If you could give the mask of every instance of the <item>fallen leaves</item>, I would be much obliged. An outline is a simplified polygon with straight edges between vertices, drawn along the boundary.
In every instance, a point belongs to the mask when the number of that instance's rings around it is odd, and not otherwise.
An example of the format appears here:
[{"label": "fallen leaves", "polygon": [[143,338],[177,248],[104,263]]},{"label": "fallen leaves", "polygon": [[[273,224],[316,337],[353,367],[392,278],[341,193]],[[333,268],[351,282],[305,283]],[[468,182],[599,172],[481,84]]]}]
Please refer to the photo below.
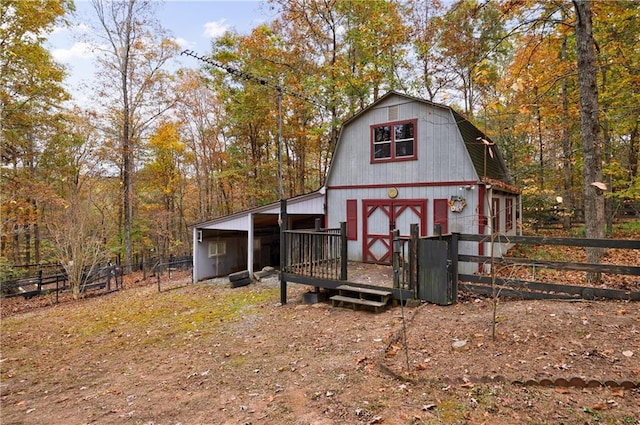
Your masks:
[{"label": "fallen leaves", "polygon": [[595,403],[589,407],[585,408],[585,412],[590,413],[590,411],[601,411],[606,410],[608,409],[608,405],[605,403]]},{"label": "fallen leaves", "polygon": [[[421,423],[597,423],[596,416],[623,418],[637,412],[636,389],[603,387],[606,381],[637,382],[640,345],[638,338],[638,303],[501,302],[501,316],[510,318],[499,323],[499,332],[507,337],[490,338],[491,315],[476,300],[458,305],[457,309],[427,305],[416,310],[415,318],[407,329],[407,346],[393,339],[400,326],[393,309],[379,316],[343,311],[310,309],[298,310],[288,305],[273,308],[269,299],[257,314],[212,330],[200,340],[192,339],[187,349],[164,342],[158,346],[112,348],[108,363],[92,367],[97,345],[83,345],[73,358],[73,372],[55,363],[56,386],[39,404],[14,407],[9,403],[38,396],[35,373],[25,367],[31,363],[0,361],[0,367],[19,378],[2,375],[2,380],[9,380],[13,390],[3,397],[3,409],[23,418],[27,408],[38,407],[28,418],[42,424],[45,411],[79,410],[79,400],[88,421],[109,413],[115,418],[131,410],[124,398],[133,391],[142,396],[135,403],[152,400],[144,407],[156,412],[170,404],[186,423],[197,423],[196,414],[211,414],[211,423],[289,423],[304,411],[306,423],[414,424]],[[96,372],[95,383],[109,375],[109,393],[98,404],[80,399],[72,392],[86,381],[76,382],[88,369]],[[565,385],[572,383],[572,376],[585,376],[594,384],[584,388],[572,386],[557,388],[524,383],[526,377],[540,381],[547,376],[565,378]],[[393,380],[375,368],[381,361],[397,372],[426,380],[418,384]],[[451,343],[455,337],[468,339],[468,350],[452,355]],[[34,354],[42,355],[41,345],[55,355],[51,344],[33,344]],[[202,297],[195,286],[180,293],[188,300],[191,292]],[[207,378],[217,391],[196,386]],[[257,419],[253,410],[270,415],[267,421]],[[382,349],[386,341],[392,342],[390,358]],[[405,351],[410,355],[411,373],[405,369]],[[18,358],[18,354],[6,351],[3,340],[3,357]],[[571,364],[569,371],[554,370],[555,365]],[[486,383],[482,378],[498,375],[504,378]],[[121,325],[122,337],[135,331]],[[457,380],[468,375],[474,384]],[[28,393],[13,392],[16,384]],[[522,385],[511,384],[512,379],[522,379]],[[635,355],[627,358],[622,352],[628,350]],[[615,314],[623,306],[629,313]],[[159,336],[164,327],[152,331]],[[192,379],[184,382],[187,375],[194,374]],[[68,399],[60,399],[66,394],[74,395]],[[341,339],[340,334],[354,336]],[[591,417],[581,409],[593,412]]]}]

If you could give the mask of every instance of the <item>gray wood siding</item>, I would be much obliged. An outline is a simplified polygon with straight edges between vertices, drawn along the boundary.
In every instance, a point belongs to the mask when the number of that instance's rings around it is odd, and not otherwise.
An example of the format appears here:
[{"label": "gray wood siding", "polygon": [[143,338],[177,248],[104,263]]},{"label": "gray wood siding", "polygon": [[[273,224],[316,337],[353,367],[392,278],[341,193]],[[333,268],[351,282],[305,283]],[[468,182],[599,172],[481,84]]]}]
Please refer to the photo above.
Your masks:
[{"label": "gray wood siding", "polygon": [[[433,210],[434,206],[433,199],[449,199],[453,196],[461,196],[466,199],[467,205],[461,212],[448,212],[449,233],[478,233],[478,219],[476,207],[478,203],[478,187],[468,190],[458,185],[450,186],[408,187],[398,188],[399,193],[396,199],[427,199],[427,226],[424,234],[429,235],[434,235]],[[339,226],[339,222],[346,221],[346,200],[351,199],[357,199],[358,209],[357,240],[348,242],[348,255],[350,260],[357,261],[362,261],[363,255],[363,219],[362,200],[388,199],[387,188],[355,188],[351,189],[340,189],[327,191],[328,227],[334,228]],[[379,228],[385,224],[374,224],[375,228]]]},{"label": "gray wood siding", "polygon": [[[385,184],[395,184],[421,182],[476,181],[478,177],[454,121],[453,114],[447,109],[409,100],[398,96],[392,96],[387,101],[364,113],[357,119],[347,124],[342,130],[326,186]],[[371,163],[371,125],[389,123],[389,107],[392,103],[398,106],[398,121],[417,119],[417,160],[393,162]]]},{"label": "gray wood siding", "polygon": [[[247,257],[246,253],[247,249],[247,241],[246,236],[236,235],[232,236],[225,236],[206,238],[200,243],[198,243],[198,250],[194,249],[194,253],[198,258],[197,276],[193,276],[195,281],[200,281],[206,279],[227,275],[233,272],[246,268]],[[226,254],[213,257],[208,257],[208,244],[212,241],[222,241],[226,242]]]},{"label": "gray wood siding", "polygon": [[[479,179],[453,117],[449,109],[411,100],[401,96],[391,96],[385,101],[366,111],[343,127],[327,181],[327,218],[329,227],[337,227],[341,221],[346,221],[346,200],[356,199],[358,207],[357,222],[357,240],[348,241],[349,260],[362,261],[363,257],[364,217],[362,200],[380,200],[389,199],[387,189],[396,186],[399,192],[396,199],[427,199],[425,235],[434,234],[434,199],[449,199],[453,196],[463,196],[467,206],[460,212],[448,211],[448,232],[478,232],[478,215],[479,189],[475,184],[472,190],[451,182],[475,182]],[[371,163],[371,125],[417,119],[416,138],[417,160]],[[375,223],[376,219],[387,220],[385,214],[374,214],[369,225],[369,229],[380,229],[389,223]],[[477,254],[477,243],[463,248],[469,254]],[[397,106],[397,120],[389,116],[389,106]]]}]

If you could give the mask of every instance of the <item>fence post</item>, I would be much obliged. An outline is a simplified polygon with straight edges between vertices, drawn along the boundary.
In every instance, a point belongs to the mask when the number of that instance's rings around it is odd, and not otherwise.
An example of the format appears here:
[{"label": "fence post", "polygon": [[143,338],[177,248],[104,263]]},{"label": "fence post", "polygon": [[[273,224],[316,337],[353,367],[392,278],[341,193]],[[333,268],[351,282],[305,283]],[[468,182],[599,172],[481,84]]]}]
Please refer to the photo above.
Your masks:
[{"label": "fence post", "polygon": [[116,281],[115,280],[116,286],[116,290],[122,289],[120,288],[123,287],[123,269],[120,265],[120,263],[117,263],[115,267],[115,271]]},{"label": "fence post", "polygon": [[[312,277],[313,275],[314,262],[316,267],[318,276],[323,276],[323,265],[321,261],[323,259],[321,253],[321,246],[324,246],[325,239],[321,240],[319,234],[322,230],[321,225],[321,219],[317,217],[314,221],[314,228],[315,234],[311,236],[311,240],[313,243],[311,263],[312,271]],[[315,292],[319,292],[320,288],[316,286],[314,289]]]},{"label": "fence post", "polygon": [[284,276],[286,265],[287,246],[286,245],[286,236],[285,232],[287,229],[287,205],[285,199],[280,199],[280,217],[279,221],[280,227],[280,301],[283,306],[287,301],[287,295],[286,291],[287,287],[287,283]]},{"label": "fence post", "polygon": [[38,272],[38,295],[41,295],[42,280],[43,276],[43,271],[41,267]]},{"label": "fence post", "polygon": [[409,289],[414,292],[414,298],[417,293],[417,274],[418,272],[417,267],[418,263],[417,258],[417,250],[419,235],[419,225],[416,223],[410,225],[410,232],[411,236],[409,244]]},{"label": "fence post", "polygon": [[145,266],[145,254],[144,256],[145,250],[143,249],[141,253],[141,260],[143,276],[143,280],[144,282],[147,278],[147,270]]},{"label": "fence post", "polygon": [[117,278],[116,279],[116,290],[119,290],[121,286],[123,286],[122,278],[123,270],[121,259],[121,255],[119,252],[116,256],[116,266],[118,267],[118,271],[116,275],[117,277],[119,274],[120,280],[119,282]]},{"label": "fence post", "polygon": [[340,231],[341,249],[340,258],[341,256],[341,261],[340,280],[347,281],[347,268],[348,255],[347,246],[348,248],[347,239],[347,226],[346,222],[340,222]]},{"label": "fence post", "polygon": [[454,305],[457,301],[458,283],[458,263],[459,247],[458,243],[459,237],[459,233],[451,233],[451,240],[449,246],[449,263],[451,268],[449,277],[451,281],[450,287],[451,289],[451,295],[450,299]]},{"label": "fence post", "polygon": [[400,268],[400,253],[401,251],[399,229],[394,229],[392,232],[392,256],[393,278],[393,288],[400,288],[399,270]]}]

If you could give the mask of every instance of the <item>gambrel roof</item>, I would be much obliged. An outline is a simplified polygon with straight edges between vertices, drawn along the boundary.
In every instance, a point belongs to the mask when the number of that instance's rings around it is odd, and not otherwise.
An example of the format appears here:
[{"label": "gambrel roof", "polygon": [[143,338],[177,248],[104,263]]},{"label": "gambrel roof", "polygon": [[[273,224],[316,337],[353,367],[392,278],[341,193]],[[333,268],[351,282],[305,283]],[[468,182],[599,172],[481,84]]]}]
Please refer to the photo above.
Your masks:
[{"label": "gambrel roof", "polygon": [[489,179],[502,182],[511,185],[511,179],[508,170],[500,152],[494,142],[486,135],[460,114],[451,108],[448,108],[452,113],[456,121],[457,126],[461,134],[477,173],[482,180]]},{"label": "gambrel roof", "polygon": [[498,183],[502,189],[510,192],[519,193],[518,189],[512,186],[512,181],[506,164],[497,146],[489,137],[463,116],[451,107],[394,91],[389,91],[374,102],[344,122],[342,128],[346,128],[350,123],[356,120],[369,110],[373,109],[393,96],[399,96],[409,100],[449,111],[458,129],[477,175],[480,181],[493,184]]}]

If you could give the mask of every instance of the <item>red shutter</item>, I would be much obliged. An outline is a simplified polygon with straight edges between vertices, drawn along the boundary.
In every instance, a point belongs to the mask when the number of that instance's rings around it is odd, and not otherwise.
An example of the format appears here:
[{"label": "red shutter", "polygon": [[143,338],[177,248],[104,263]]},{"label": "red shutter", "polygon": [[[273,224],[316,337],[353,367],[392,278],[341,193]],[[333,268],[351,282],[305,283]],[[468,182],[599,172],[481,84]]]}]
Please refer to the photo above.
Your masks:
[{"label": "red shutter", "polygon": [[434,225],[434,234],[436,229],[436,225],[440,224],[441,234],[448,234],[448,215],[450,207],[449,207],[447,199],[434,199],[434,217],[433,221]]},{"label": "red shutter", "polygon": [[492,233],[498,233],[501,231],[500,226],[500,202],[499,198],[492,198],[492,212],[491,210],[493,220],[492,223]]},{"label": "red shutter", "polygon": [[347,240],[357,240],[357,228],[358,224],[357,219],[357,200],[351,199],[347,200],[346,209],[347,231]]}]

